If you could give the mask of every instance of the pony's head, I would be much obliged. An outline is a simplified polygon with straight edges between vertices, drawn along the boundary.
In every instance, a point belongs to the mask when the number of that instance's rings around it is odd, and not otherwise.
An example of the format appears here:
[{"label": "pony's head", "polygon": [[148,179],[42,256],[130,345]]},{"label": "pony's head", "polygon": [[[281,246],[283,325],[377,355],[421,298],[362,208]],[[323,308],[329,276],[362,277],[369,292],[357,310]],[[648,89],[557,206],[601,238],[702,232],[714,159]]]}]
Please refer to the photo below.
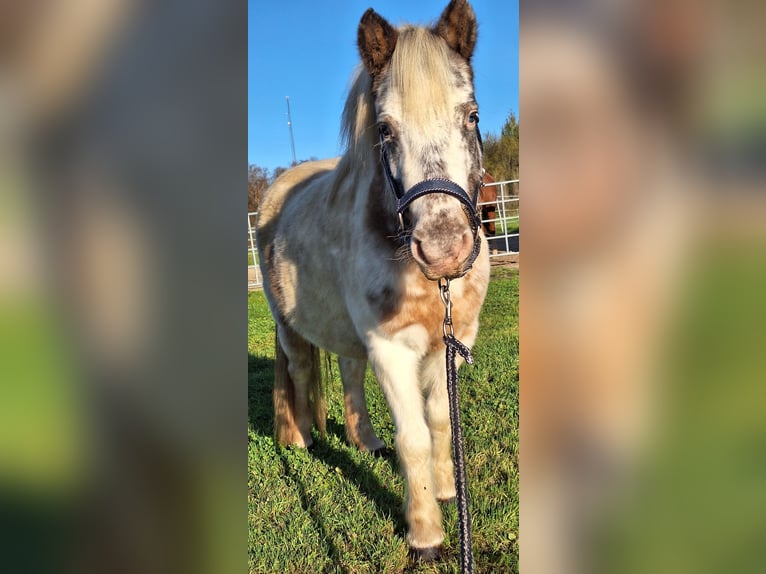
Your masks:
[{"label": "pony's head", "polygon": [[[363,16],[358,28],[358,46],[362,61],[369,76],[369,92],[372,102],[369,119],[377,126],[376,143],[386,148],[380,164],[386,164],[391,179],[386,186],[405,192],[421,182],[436,178],[452,182],[473,196],[480,186],[482,174],[482,153],[478,129],[478,107],[474,97],[473,78],[470,62],[477,36],[477,26],[474,12],[466,0],[452,0],[433,28],[407,26],[396,29],[370,8]],[[411,255],[429,279],[460,276],[475,258],[475,228],[463,202],[446,193],[429,193],[413,199],[403,211],[402,218]]]}]

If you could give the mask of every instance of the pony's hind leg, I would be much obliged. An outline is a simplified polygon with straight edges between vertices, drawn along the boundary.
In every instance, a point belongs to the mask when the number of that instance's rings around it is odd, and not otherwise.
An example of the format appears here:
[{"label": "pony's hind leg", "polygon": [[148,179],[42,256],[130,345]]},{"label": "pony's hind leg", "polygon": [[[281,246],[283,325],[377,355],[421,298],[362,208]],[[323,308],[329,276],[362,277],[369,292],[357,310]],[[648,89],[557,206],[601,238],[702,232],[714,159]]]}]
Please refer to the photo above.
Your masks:
[{"label": "pony's hind leg", "polygon": [[322,392],[320,363],[318,350],[289,327],[281,324],[277,328],[277,359],[275,371],[274,403],[275,411],[275,433],[278,441],[284,445],[295,445],[301,447],[308,447],[313,443],[311,428],[315,418],[320,431],[324,431],[325,421],[324,412],[324,399]]},{"label": "pony's hind leg", "polygon": [[338,360],[344,392],[345,419],[346,431],[349,441],[363,451],[373,452],[382,450],[385,445],[376,435],[372,427],[367,409],[364,386],[364,378],[367,360],[352,359],[338,356]]}]

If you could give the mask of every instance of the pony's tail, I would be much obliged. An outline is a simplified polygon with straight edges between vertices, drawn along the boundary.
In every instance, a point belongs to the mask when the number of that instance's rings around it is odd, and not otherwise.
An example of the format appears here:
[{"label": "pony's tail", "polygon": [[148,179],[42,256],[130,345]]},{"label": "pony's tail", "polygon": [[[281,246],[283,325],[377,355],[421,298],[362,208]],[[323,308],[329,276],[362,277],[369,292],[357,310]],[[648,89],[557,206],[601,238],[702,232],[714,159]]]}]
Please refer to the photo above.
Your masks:
[{"label": "pony's tail", "polygon": [[[274,424],[275,438],[281,445],[288,445],[300,443],[301,439],[296,420],[295,401],[295,384],[290,375],[288,367],[288,360],[277,334],[275,338],[275,377],[273,397],[274,405]],[[326,411],[325,386],[322,374],[322,363],[319,349],[312,345],[308,345],[310,358],[310,377],[308,395],[313,415],[314,423],[323,437],[326,431]]]}]

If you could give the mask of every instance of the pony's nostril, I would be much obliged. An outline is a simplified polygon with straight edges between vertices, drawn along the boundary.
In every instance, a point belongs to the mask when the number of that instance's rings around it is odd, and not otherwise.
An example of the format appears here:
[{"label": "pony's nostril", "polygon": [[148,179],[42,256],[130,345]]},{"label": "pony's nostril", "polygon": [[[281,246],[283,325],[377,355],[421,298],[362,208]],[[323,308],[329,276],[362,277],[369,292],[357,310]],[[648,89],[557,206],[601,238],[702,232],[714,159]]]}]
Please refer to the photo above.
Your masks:
[{"label": "pony's nostril", "polygon": [[462,236],[457,258],[460,263],[466,260],[469,256],[473,248],[473,235],[470,230],[466,230]]},{"label": "pony's nostril", "polygon": [[424,251],[423,246],[422,240],[418,238],[413,235],[411,243],[411,250],[415,259],[421,262],[427,266],[430,262]]}]

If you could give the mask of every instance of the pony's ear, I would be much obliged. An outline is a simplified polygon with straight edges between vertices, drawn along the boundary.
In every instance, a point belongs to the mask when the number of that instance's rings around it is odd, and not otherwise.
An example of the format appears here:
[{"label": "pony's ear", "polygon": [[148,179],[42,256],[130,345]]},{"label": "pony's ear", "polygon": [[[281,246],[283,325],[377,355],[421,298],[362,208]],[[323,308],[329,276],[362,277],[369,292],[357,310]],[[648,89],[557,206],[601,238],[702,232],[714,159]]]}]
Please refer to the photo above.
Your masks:
[{"label": "pony's ear", "polygon": [[389,23],[370,7],[362,17],[358,28],[357,41],[361,58],[370,75],[374,77],[382,71],[391,58],[397,41],[398,33]]},{"label": "pony's ear", "polygon": [[477,21],[473,10],[467,0],[452,0],[443,12],[434,30],[438,35],[444,39],[451,48],[467,60],[471,59],[477,39]]}]

